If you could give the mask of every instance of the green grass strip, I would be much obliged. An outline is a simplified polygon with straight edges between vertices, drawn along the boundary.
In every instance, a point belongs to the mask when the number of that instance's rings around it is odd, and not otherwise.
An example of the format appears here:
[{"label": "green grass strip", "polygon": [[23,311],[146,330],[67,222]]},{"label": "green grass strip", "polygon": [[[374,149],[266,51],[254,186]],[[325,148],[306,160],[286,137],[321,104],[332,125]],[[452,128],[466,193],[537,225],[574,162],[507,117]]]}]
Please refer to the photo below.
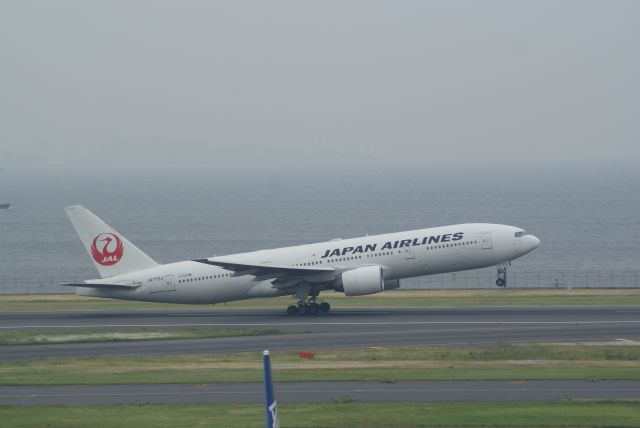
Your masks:
[{"label": "green grass strip", "polygon": [[197,328],[174,328],[170,327],[156,328],[72,328],[5,330],[0,330],[0,346],[39,344],[68,343],[111,342],[182,339],[251,336],[257,336],[277,334],[282,333],[278,330],[271,328],[227,328],[219,327]]},{"label": "green grass strip", "polygon": [[[346,402],[341,403],[300,404],[279,405],[281,427],[331,428],[356,427],[378,428],[395,426],[408,428],[427,427],[534,427],[546,428],[567,427],[611,427],[628,428],[640,426],[640,402],[582,402],[560,401],[547,403],[498,403],[422,404],[386,403],[378,404]],[[128,405],[124,406],[57,406],[28,408],[0,407],[0,427],[25,428],[29,427],[122,428],[170,427],[174,428],[209,427],[256,427],[264,425],[264,408],[260,405]]]},{"label": "green grass strip", "polygon": [[[548,379],[602,380],[607,379],[640,380],[640,345],[512,344],[467,347],[373,348],[319,351],[313,360],[302,359],[294,352],[272,352],[273,377],[279,381],[330,381],[357,380],[380,381],[415,380],[523,380]],[[0,383],[5,385],[34,384],[93,384],[258,382],[262,380],[261,354],[254,352],[226,354],[52,359],[0,363]]]},{"label": "green grass strip", "polygon": [[[396,290],[368,296],[348,297],[341,293],[331,292],[323,292],[320,297],[330,302],[334,308],[409,307],[458,307],[481,306],[598,306],[608,305],[640,306],[640,289],[585,289],[563,290],[548,289],[542,290],[512,289],[495,289],[497,290]],[[291,297],[260,299],[252,299],[215,305],[179,305],[91,298],[67,294],[63,295],[22,295],[0,296],[0,312],[19,311],[108,311],[150,309],[225,311],[225,309],[252,308],[284,308],[293,302]]]}]

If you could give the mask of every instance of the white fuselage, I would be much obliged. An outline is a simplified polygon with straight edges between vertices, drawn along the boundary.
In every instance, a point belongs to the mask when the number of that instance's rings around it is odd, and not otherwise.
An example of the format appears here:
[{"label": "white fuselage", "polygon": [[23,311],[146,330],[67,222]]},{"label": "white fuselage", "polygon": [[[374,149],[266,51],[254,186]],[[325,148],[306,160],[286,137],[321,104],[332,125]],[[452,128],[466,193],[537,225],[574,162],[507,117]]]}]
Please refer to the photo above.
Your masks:
[{"label": "white fuselage", "polygon": [[[235,262],[268,266],[333,267],[337,273],[361,266],[381,265],[385,281],[442,273],[489,267],[501,264],[525,255],[537,247],[541,241],[517,227],[494,224],[472,223],[347,239],[334,240],[320,243],[264,250],[218,257],[218,260],[231,259]],[[134,300],[177,303],[208,304],[260,297],[270,297],[292,294],[292,289],[273,285],[274,275],[236,275],[234,271],[193,261],[184,261],[167,264],[99,280],[91,280],[86,283],[115,282],[131,282],[139,286],[130,289],[106,290],[90,288],[76,288],[76,294],[100,297]],[[304,280],[321,290],[332,289],[333,274],[313,272]]]}]

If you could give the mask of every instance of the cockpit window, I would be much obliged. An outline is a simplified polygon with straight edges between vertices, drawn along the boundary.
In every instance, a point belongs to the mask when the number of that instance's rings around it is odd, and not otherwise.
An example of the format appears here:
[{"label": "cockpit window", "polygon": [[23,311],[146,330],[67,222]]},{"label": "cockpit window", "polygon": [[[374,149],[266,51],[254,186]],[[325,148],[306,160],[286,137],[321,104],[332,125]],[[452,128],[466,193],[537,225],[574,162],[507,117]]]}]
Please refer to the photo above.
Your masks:
[{"label": "cockpit window", "polygon": [[527,233],[523,231],[518,231],[520,232],[515,232],[515,237],[521,237]]}]

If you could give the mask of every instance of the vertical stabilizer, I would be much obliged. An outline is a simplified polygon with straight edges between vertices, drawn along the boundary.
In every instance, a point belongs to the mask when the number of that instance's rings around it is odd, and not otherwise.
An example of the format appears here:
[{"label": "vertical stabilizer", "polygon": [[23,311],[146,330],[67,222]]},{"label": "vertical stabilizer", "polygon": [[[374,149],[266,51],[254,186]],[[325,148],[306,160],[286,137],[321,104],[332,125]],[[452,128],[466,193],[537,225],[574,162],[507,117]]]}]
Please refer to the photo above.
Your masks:
[{"label": "vertical stabilizer", "polygon": [[158,265],[156,262],[86,208],[80,205],[66,207],[65,210],[79,237],[102,278],[153,267]]}]

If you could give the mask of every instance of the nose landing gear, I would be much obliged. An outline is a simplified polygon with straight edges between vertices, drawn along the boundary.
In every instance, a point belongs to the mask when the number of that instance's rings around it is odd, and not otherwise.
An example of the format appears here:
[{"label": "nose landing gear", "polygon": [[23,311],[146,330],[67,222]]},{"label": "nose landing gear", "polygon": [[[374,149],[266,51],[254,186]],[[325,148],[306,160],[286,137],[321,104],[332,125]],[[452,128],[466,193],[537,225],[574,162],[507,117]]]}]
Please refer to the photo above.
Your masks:
[{"label": "nose landing gear", "polygon": [[506,263],[497,267],[497,274],[496,285],[499,287],[506,287],[507,283],[507,268],[508,264]]}]

